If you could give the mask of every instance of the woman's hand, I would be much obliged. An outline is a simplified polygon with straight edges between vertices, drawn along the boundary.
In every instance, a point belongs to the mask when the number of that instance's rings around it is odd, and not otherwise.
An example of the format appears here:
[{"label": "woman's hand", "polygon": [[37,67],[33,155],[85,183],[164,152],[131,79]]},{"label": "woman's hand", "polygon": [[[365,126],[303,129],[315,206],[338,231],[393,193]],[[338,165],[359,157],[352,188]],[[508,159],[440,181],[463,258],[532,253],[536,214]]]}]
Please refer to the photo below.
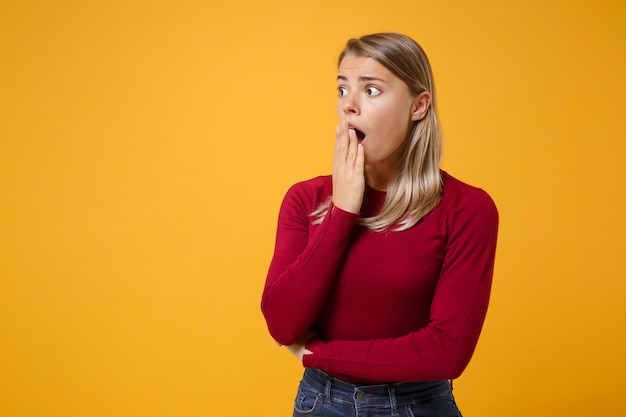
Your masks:
[{"label": "woman's hand", "polygon": [[297,358],[302,361],[304,355],[310,354],[314,353],[304,348],[310,339],[316,336],[316,335],[313,331],[309,330],[295,343],[291,345],[286,346],[287,350]]},{"label": "woman's hand", "polygon": [[333,193],[332,200],[335,206],[345,211],[353,213],[359,213],[362,205],[365,185],[364,172],[364,154],[363,145],[358,143],[357,137],[355,132],[349,128],[346,122],[342,121],[341,126],[337,126],[337,135],[335,145],[332,178]]}]

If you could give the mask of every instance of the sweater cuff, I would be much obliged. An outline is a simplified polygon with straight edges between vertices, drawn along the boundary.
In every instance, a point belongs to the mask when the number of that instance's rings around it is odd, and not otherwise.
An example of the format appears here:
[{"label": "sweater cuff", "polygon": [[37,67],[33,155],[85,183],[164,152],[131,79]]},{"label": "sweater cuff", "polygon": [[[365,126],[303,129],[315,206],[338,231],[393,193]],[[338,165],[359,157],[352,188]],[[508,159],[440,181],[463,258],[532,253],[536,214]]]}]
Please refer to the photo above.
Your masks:
[{"label": "sweater cuff", "polygon": [[304,367],[309,368],[319,368],[319,358],[322,357],[322,354],[325,343],[324,341],[318,338],[312,338],[305,346],[304,348],[314,353],[310,354],[303,355],[303,363]]},{"label": "sweater cuff", "polygon": [[344,210],[336,206],[331,202],[328,211],[332,216],[336,216],[342,219],[349,220],[353,220],[351,221],[356,222],[360,216],[360,213],[355,213]]}]

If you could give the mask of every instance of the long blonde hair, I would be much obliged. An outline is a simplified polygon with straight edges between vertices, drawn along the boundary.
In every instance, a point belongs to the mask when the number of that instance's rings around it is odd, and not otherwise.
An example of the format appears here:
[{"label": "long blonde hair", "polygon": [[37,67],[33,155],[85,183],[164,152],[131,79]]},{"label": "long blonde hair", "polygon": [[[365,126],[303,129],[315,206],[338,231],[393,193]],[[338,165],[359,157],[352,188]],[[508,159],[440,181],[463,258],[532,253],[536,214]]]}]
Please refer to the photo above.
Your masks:
[{"label": "long blonde hair", "polygon": [[[339,58],[339,65],[346,55],[350,54],[374,59],[407,84],[411,93],[416,96],[425,91],[431,93],[431,103],[424,117],[420,120],[413,122],[395,173],[389,184],[385,202],[379,213],[373,216],[359,219],[358,224],[374,231],[394,230],[401,231],[411,227],[440,203],[443,186],[439,165],[441,157],[442,143],[436,109],[434,85],[431,66],[423,49],[413,40],[407,36],[395,33],[377,33],[349,40]],[[330,198],[311,212],[315,224],[321,223],[330,206]]]}]

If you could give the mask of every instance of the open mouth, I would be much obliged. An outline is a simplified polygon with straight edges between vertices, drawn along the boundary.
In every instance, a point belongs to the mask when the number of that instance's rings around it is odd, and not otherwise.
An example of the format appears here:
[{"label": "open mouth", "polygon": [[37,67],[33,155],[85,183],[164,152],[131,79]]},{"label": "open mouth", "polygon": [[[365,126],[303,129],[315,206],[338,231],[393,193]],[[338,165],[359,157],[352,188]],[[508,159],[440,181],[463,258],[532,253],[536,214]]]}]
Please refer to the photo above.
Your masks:
[{"label": "open mouth", "polygon": [[363,132],[356,128],[351,126],[351,127],[348,128],[352,130],[356,133],[357,139],[359,143],[361,142],[365,139],[365,135]]}]

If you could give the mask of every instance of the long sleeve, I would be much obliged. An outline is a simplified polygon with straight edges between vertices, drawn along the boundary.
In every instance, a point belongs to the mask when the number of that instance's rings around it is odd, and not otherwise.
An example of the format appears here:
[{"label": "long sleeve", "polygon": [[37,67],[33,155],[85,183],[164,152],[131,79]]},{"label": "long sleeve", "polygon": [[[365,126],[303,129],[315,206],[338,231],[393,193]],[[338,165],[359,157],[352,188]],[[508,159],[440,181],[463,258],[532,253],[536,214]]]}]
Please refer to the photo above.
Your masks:
[{"label": "long sleeve", "polygon": [[274,255],[268,273],[262,298],[261,308],[266,320],[270,333],[279,344],[288,345],[294,343],[312,326],[336,277],[351,232],[358,218],[358,214],[348,213],[332,205],[321,224],[312,227],[310,213],[330,195],[330,181],[328,177],[320,177],[313,181],[297,184],[288,191],[280,209]]},{"label": "long sleeve", "polygon": [[498,225],[498,212],[490,197],[480,189],[471,188],[457,194],[449,207],[439,208],[446,213],[436,218],[445,223],[446,242],[440,271],[434,291],[427,324],[422,328],[396,337],[374,338],[368,340],[314,339],[306,345],[314,354],[304,356],[303,362],[306,367],[319,368],[331,374],[362,382],[421,381],[457,378],[468,364],[477,343],[487,310],[492,280]]}]

